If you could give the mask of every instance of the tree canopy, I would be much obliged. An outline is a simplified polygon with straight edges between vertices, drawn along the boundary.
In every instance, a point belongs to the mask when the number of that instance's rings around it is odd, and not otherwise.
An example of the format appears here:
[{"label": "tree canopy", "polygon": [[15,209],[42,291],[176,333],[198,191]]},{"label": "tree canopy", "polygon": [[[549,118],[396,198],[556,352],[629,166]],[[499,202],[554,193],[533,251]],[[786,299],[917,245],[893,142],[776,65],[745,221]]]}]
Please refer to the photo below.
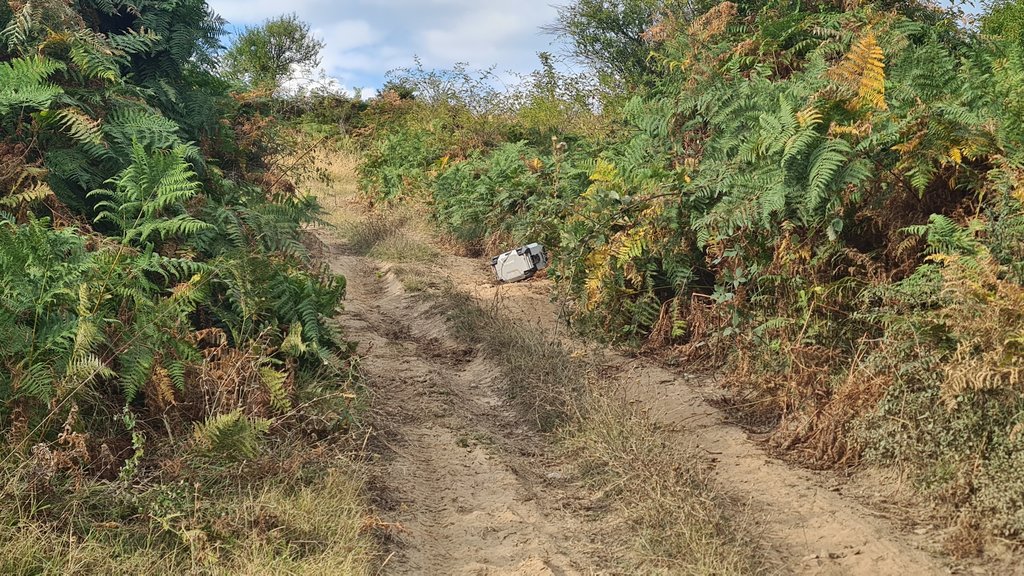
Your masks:
[{"label": "tree canopy", "polygon": [[321,52],[325,45],[323,41],[314,37],[311,33],[309,24],[301,21],[294,13],[267,20],[259,26],[246,28],[235,40],[225,54],[223,60],[225,72],[228,77],[252,88],[279,91],[289,79],[298,74],[311,71],[321,63]]}]

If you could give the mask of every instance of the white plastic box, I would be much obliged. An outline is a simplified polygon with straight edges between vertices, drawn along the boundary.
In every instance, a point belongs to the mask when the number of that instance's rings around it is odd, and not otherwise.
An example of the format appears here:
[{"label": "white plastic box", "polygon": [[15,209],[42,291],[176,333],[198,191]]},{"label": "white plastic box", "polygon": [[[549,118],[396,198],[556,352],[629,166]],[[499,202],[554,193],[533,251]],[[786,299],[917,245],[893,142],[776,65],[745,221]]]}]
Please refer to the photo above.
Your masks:
[{"label": "white plastic box", "polygon": [[537,243],[532,243],[492,258],[491,265],[498,280],[505,283],[516,282],[532,277],[538,271],[547,267],[548,263],[546,253],[543,246]]}]

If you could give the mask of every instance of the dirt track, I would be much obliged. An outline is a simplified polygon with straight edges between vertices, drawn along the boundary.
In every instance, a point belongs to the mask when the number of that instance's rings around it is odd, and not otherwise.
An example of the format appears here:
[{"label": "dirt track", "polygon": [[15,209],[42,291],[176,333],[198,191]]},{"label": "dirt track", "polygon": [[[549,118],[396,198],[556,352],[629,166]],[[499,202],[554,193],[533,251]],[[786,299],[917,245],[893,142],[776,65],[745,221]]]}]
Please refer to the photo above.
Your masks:
[{"label": "dirt track", "polygon": [[342,256],[333,259],[334,269],[349,277],[349,294],[342,323],[347,336],[361,342],[362,365],[373,395],[373,420],[381,426],[380,441],[387,447],[386,468],[381,476],[386,485],[388,520],[401,524],[399,552],[386,565],[385,572],[395,574],[580,574],[594,571],[586,559],[587,544],[573,539],[581,530],[578,522],[569,514],[548,507],[558,495],[543,493],[544,468],[558,464],[543,460],[544,446],[503,404],[495,369],[476,351],[459,345],[447,335],[443,318],[435,306],[417,296],[404,294],[400,284],[388,273],[379,277],[373,263],[361,258]]},{"label": "dirt track", "polygon": [[[387,266],[364,257],[347,255],[342,244],[332,243],[331,266],[349,279],[349,293],[341,322],[348,338],[358,341],[372,397],[372,411],[384,457],[382,515],[401,526],[394,555],[383,568],[389,574],[569,574],[610,573],[609,563],[591,518],[574,512],[575,489],[561,480],[565,464],[554,458],[549,440],[535,433],[504,403],[499,371],[476,350],[459,344],[446,330],[442,301],[406,292]],[[941,560],[924,550],[925,539],[900,532],[878,514],[837,490],[829,477],[793,467],[767,456],[760,446],[704,399],[704,386],[644,360],[631,359],[609,350],[603,354],[609,371],[647,408],[651,417],[667,426],[675,443],[694,443],[714,458],[716,483],[744,506],[776,557],[771,561],[782,574],[948,574]],[[501,287],[492,286],[482,260],[450,257],[432,273],[449,278],[452,285],[482,301],[500,303],[510,314],[530,309],[545,330],[558,330],[557,311],[546,296],[549,288],[542,280]]]}]

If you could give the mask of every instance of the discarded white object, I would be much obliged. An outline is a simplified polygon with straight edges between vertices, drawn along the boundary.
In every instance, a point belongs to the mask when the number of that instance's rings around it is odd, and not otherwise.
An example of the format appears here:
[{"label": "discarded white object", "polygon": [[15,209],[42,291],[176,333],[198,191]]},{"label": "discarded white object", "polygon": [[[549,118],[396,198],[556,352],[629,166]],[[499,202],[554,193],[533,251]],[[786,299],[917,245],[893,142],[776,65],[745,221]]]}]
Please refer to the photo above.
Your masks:
[{"label": "discarded white object", "polygon": [[517,282],[531,277],[538,271],[547,267],[547,256],[543,246],[537,243],[532,243],[492,258],[491,262],[497,279],[502,282]]}]

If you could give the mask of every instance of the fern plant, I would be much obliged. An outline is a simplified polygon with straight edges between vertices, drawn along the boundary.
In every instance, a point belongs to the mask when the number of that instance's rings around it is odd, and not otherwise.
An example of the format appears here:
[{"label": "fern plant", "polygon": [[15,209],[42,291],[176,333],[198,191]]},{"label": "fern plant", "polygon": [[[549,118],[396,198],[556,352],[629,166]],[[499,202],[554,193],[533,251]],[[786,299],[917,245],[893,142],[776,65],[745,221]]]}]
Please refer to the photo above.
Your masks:
[{"label": "fern plant", "polygon": [[81,310],[84,297],[82,292],[94,263],[74,229],[52,230],[46,219],[35,219],[20,225],[8,219],[0,220],[0,331],[5,336],[0,341],[0,423],[8,427],[15,412],[35,423],[41,410],[97,379],[112,373],[97,354],[97,348],[104,336],[95,328],[97,319]]},{"label": "fern plant", "polygon": [[236,460],[251,458],[255,456],[260,445],[260,441],[269,429],[270,422],[264,419],[249,418],[237,410],[230,413],[214,416],[201,424],[197,424],[194,431],[194,438],[197,447],[221,457]]},{"label": "fern plant", "polygon": [[0,118],[5,120],[4,124],[10,126],[11,116],[15,113],[30,112],[47,109],[55,99],[64,92],[60,87],[48,81],[49,77],[65,67],[61,62],[37,56],[16,58],[6,62],[0,62]]},{"label": "fern plant", "polygon": [[181,145],[167,152],[147,153],[143,146],[137,142],[131,147],[131,165],[107,183],[114,185],[111,189],[94,190],[90,195],[110,198],[99,202],[95,206],[99,212],[96,222],[108,222],[116,227],[123,242],[130,245],[154,244],[154,240],[183,239],[188,238],[211,226],[188,213],[185,204],[199,192],[199,184],[194,173],[185,160],[187,150]]},{"label": "fern plant", "polygon": [[267,191],[254,181],[249,164],[261,165],[260,151],[239,151],[230,126],[242,113],[227,84],[214,75],[222,23],[203,0],[83,0],[73,3],[54,0],[0,4],[0,193],[0,332],[0,424],[51,439],[63,415],[49,410],[78,403],[98,422],[124,405],[150,416],[166,416],[189,391],[200,365],[211,360],[200,351],[201,332],[219,329],[233,336],[223,345],[249,350],[259,338],[266,388],[278,409],[285,409],[295,372],[322,368],[342,346],[326,320],[338,308],[345,281],[313,265],[301,241],[302,227],[318,221],[320,207],[309,197]]}]

